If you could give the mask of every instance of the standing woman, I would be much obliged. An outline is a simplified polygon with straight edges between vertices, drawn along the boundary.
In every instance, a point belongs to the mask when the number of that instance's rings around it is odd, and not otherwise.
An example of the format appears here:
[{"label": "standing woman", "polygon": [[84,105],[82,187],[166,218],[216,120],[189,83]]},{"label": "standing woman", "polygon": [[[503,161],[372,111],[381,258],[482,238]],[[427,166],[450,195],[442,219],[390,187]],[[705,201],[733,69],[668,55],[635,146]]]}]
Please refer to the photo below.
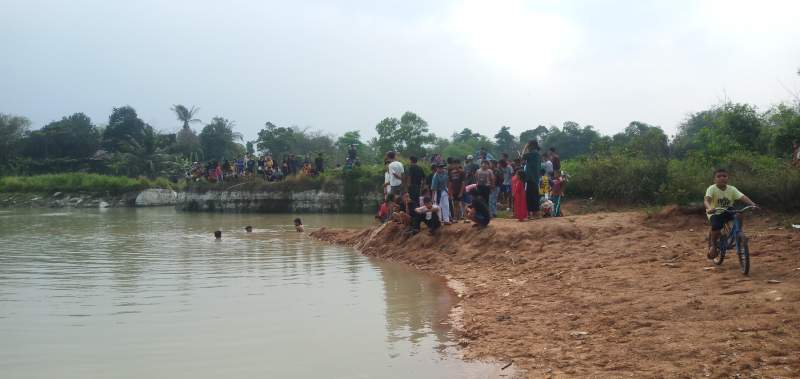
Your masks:
[{"label": "standing woman", "polygon": [[526,190],[526,200],[529,218],[532,219],[537,216],[539,209],[539,171],[541,168],[541,155],[539,145],[536,140],[530,140],[523,151],[522,157],[525,164]]}]

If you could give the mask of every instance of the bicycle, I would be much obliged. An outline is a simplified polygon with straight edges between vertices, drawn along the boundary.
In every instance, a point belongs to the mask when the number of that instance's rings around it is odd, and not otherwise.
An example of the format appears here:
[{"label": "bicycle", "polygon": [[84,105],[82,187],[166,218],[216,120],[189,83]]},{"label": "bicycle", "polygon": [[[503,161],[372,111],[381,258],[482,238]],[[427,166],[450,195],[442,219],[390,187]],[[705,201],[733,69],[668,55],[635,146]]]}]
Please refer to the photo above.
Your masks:
[{"label": "bicycle", "polygon": [[718,252],[717,257],[713,259],[714,264],[719,265],[723,263],[725,256],[727,250],[735,246],[740,265],[740,269],[743,275],[748,275],[750,267],[750,258],[748,241],[748,237],[744,234],[741,221],[736,215],[754,208],[753,206],[748,206],[741,209],[725,208],[717,208],[714,210],[731,213],[735,217],[731,226],[731,222],[725,223],[717,245]]}]

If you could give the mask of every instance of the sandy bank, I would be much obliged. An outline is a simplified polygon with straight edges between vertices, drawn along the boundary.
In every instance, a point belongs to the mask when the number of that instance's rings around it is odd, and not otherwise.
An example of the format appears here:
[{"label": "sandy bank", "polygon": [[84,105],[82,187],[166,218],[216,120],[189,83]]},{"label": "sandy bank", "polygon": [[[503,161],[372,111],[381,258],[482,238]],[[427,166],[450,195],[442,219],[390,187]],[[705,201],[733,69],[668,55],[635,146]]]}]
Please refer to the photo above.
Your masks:
[{"label": "sandy bank", "polygon": [[751,239],[752,268],[750,277],[740,275],[736,259],[728,259],[721,268],[715,268],[704,258],[705,234],[704,218],[669,212],[652,218],[636,212],[594,214],[520,223],[512,220],[499,220],[483,231],[461,224],[445,227],[437,237],[422,233],[412,237],[403,235],[400,225],[390,224],[365,230],[320,230],[312,234],[323,241],[357,247],[363,254],[402,262],[455,279],[464,284],[462,345],[468,358],[493,358],[506,362],[513,360],[515,368],[527,370],[528,377],[736,377],[800,377],[800,232],[777,228],[764,218],[749,223],[746,228]]}]

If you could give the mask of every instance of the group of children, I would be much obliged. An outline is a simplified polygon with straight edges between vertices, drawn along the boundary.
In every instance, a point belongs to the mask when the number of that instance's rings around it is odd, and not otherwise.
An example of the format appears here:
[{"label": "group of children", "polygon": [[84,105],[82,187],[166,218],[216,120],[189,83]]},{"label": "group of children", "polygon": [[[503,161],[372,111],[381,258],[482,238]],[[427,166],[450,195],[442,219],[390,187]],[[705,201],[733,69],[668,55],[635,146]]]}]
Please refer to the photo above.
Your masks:
[{"label": "group of children", "polygon": [[[304,226],[301,219],[299,218],[295,218],[293,222],[294,224],[295,230],[298,232],[304,232]],[[217,241],[221,241],[222,237],[222,231],[217,229],[214,233],[215,240]],[[253,232],[253,228],[251,225],[247,225],[244,229],[246,233],[251,233]]]},{"label": "group of children", "polygon": [[268,153],[259,157],[249,154],[241,158],[231,161],[226,159],[221,161],[211,161],[206,164],[195,162],[186,174],[187,179],[195,181],[202,179],[212,183],[221,183],[230,178],[234,179],[252,177],[261,177],[267,181],[279,181],[288,176],[296,175],[315,176],[324,171],[324,160],[321,153],[312,161],[308,156],[301,158],[290,153],[281,163],[273,159],[272,154]]},{"label": "group of children", "polygon": [[[397,165],[395,154],[391,152],[387,154],[387,167],[384,202],[380,206],[376,218],[382,222],[396,221],[406,225],[410,233],[417,233],[422,223],[428,224],[429,230],[435,231],[441,225],[447,225],[457,222],[473,222],[475,227],[484,227],[498,215],[498,207],[511,211],[519,221],[540,217],[561,216],[561,203],[567,176],[560,171],[560,160],[554,148],[540,157],[537,145],[519,159],[511,160],[503,153],[500,160],[496,160],[483,149],[477,153],[478,159],[471,155],[466,156],[463,166],[460,159],[448,158],[444,160],[438,153],[431,157],[431,175],[419,175],[414,172],[423,172],[416,157],[410,157],[409,175],[404,176],[400,185],[403,170],[392,172],[391,165]],[[540,175],[525,175],[531,171]]]}]

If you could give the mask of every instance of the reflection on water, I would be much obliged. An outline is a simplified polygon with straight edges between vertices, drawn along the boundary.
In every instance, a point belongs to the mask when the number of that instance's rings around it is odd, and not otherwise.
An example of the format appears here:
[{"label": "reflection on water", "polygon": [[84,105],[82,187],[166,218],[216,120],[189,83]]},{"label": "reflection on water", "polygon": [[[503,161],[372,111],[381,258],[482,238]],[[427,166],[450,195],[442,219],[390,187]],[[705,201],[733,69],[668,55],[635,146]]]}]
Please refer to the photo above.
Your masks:
[{"label": "reflection on water", "polygon": [[[170,209],[113,209],[54,212],[15,210],[0,215],[0,370],[5,378],[46,377],[335,377],[409,377],[483,377],[495,367],[461,361],[455,358],[452,332],[443,323],[453,299],[441,281],[403,266],[370,260],[347,249],[318,243],[293,230],[291,215],[237,215],[177,213]],[[370,216],[303,216],[308,229],[321,226],[352,227],[370,223]],[[218,228],[223,231],[223,241],[215,242],[211,233]],[[244,233],[244,225],[254,225],[254,233]]]}]

